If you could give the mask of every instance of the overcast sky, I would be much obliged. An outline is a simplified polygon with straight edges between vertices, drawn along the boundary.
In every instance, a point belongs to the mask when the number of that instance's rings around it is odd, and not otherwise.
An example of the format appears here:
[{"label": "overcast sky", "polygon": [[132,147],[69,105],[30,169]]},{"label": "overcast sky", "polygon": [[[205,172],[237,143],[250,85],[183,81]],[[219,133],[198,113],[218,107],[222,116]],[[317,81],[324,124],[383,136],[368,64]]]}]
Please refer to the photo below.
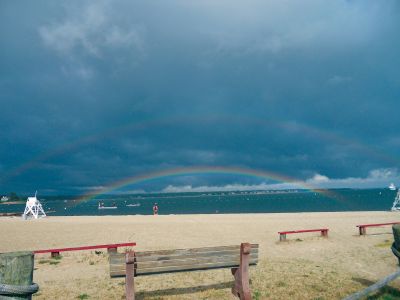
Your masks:
[{"label": "overcast sky", "polygon": [[[383,187],[392,182],[400,186],[400,5],[398,1],[310,1],[186,1],[3,1],[0,6],[0,193],[17,192],[68,193],[78,194],[112,184],[125,178],[182,168],[204,167],[239,168],[294,178],[317,187]],[[165,177],[124,187],[126,191],[189,191],[194,190],[287,187],[287,183],[260,177],[231,174],[211,174],[204,173]]]}]

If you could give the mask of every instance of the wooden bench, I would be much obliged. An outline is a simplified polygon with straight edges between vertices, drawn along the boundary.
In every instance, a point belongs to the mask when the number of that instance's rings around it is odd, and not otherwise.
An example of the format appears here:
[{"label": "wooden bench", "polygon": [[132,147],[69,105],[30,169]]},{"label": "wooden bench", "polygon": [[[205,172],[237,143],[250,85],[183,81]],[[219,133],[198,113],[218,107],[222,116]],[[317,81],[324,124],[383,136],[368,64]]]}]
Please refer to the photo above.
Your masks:
[{"label": "wooden bench", "polygon": [[388,223],[383,223],[373,224],[369,224],[357,225],[356,227],[360,228],[359,229],[359,235],[366,235],[366,228],[369,227],[376,227],[392,225],[396,224],[400,224],[400,222],[390,222]]},{"label": "wooden bench", "polygon": [[60,254],[60,252],[72,251],[91,250],[96,249],[100,249],[104,248],[107,249],[108,253],[118,252],[116,251],[120,247],[129,247],[136,246],[136,242],[128,242],[130,243],[109,244],[102,245],[88,246],[77,247],[67,248],[51,249],[41,250],[37,250],[33,251],[34,254],[51,253],[51,257],[58,257]]},{"label": "wooden bench", "polygon": [[286,231],[278,232],[278,233],[280,236],[280,241],[286,241],[286,235],[289,234],[303,233],[312,232],[321,232],[321,236],[326,237],[328,236],[328,228],[324,228],[320,229],[312,229],[304,230]]},{"label": "wooden bench", "polygon": [[256,265],[258,262],[258,244],[241,243],[241,245],[213,247],[151,251],[138,252],[132,251],[125,253],[114,253],[110,254],[110,275],[112,278],[117,277],[125,277],[126,293],[126,299],[131,300],[135,300],[134,281],[134,277],[138,276],[178,272],[205,270],[223,268],[230,268],[235,279],[234,285],[232,288],[232,293],[241,299],[250,300],[251,296],[248,271],[249,265]]}]

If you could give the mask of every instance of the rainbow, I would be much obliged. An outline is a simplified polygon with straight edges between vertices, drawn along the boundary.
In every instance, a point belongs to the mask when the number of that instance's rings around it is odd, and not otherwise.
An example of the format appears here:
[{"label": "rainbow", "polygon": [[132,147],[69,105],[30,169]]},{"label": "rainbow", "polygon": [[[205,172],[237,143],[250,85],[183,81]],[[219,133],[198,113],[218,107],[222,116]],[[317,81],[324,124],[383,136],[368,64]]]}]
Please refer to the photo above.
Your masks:
[{"label": "rainbow", "polygon": [[335,197],[335,193],[329,190],[316,189],[305,182],[286,176],[277,173],[238,167],[205,166],[196,166],[194,167],[185,167],[162,170],[133,176],[122,179],[95,191],[92,191],[81,196],[73,202],[75,205],[80,203],[89,201],[94,199],[98,196],[110,193],[124,187],[144,182],[170,177],[194,175],[216,174],[239,175],[252,177],[292,184],[300,188],[312,191],[319,194],[322,194],[330,198]]}]

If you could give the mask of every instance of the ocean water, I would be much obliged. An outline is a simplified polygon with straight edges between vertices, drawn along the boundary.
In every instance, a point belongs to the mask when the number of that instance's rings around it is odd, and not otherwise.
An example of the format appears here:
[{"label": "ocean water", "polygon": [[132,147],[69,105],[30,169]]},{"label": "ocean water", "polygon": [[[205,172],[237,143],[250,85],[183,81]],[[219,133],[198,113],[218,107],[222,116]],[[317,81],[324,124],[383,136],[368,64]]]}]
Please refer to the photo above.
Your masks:
[{"label": "ocean water", "polygon": [[[303,190],[279,191],[225,192],[158,194],[128,195],[107,195],[86,201],[80,202],[71,197],[62,196],[38,197],[48,215],[62,216],[81,215],[147,215],[152,214],[152,207],[154,203],[158,203],[160,215],[171,214],[191,214],[264,213],[291,212],[317,212],[340,211],[389,211],[397,193],[388,189],[331,189],[318,192]],[[23,212],[25,207],[25,203],[8,205],[0,204],[0,213]],[[98,210],[98,201],[104,202],[104,206],[111,206],[115,203],[116,209]]]}]

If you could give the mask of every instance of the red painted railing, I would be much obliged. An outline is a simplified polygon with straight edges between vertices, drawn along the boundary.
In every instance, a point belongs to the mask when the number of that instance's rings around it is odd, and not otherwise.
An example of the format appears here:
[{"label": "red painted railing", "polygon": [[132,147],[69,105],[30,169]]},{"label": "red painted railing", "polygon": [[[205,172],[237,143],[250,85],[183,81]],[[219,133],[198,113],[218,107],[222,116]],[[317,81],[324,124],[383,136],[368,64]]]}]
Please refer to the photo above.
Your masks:
[{"label": "red painted railing", "polygon": [[51,253],[52,256],[58,256],[60,252],[75,251],[89,250],[105,248],[109,250],[113,250],[115,251],[120,247],[125,247],[136,246],[136,242],[130,242],[128,243],[108,244],[101,245],[87,246],[75,247],[63,248],[51,249],[41,250],[37,250],[33,251],[34,254]]}]

